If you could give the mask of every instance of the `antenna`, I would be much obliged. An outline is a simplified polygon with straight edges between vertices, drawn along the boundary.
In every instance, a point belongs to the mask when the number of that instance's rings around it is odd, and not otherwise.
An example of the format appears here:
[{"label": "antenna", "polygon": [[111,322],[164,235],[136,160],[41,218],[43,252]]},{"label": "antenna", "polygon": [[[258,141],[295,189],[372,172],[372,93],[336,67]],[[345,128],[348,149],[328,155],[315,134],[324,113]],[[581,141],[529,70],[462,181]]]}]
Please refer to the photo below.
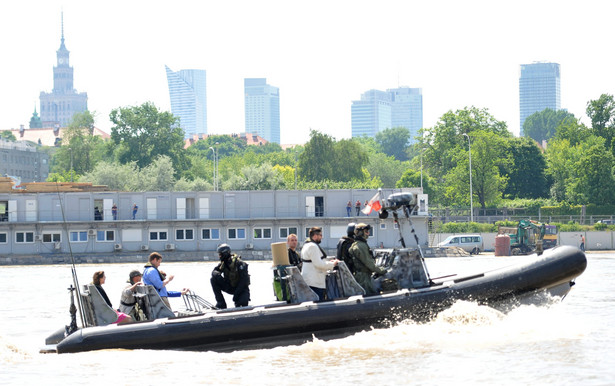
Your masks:
[{"label": "antenna", "polygon": [[63,8],[61,11],[61,40],[62,46],[64,43],[64,31],[63,14]]}]

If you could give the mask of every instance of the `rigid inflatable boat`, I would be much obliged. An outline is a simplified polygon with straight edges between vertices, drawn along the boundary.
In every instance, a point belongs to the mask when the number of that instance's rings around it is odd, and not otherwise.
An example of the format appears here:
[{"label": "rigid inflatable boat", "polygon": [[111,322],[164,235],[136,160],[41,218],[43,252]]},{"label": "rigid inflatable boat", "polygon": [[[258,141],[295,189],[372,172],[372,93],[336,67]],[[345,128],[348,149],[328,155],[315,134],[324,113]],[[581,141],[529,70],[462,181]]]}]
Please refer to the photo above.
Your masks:
[{"label": "rigid inflatable boat", "polygon": [[[380,259],[391,261],[392,268],[388,273],[396,273],[402,288],[372,296],[354,295],[324,302],[306,301],[294,303],[301,288],[294,280],[298,273],[295,267],[288,267],[287,277],[291,303],[277,304],[222,310],[206,310],[199,314],[161,318],[131,324],[81,328],[61,340],[56,347],[58,354],[103,349],[175,349],[224,351],[304,343],[315,337],[322,339],[341,337],[373,327],[386,327],[399,320],[408,319],[425,320],[433,317],[459,300],[472,301],[502,310],[524,303],[540,303],[555,297],[563,297],[568,293],[576,278],[586,269],[586,255],[576,247],[562,246],[547,251],[536,259],[499,269],[469,276],[428,279],[419,255],[411,250],[391,250],[381,254]],[[349,289],[343,283],[343,296]]]},{"label": "rigid inflatable boat", "polygon": [[[117,319],[116,313],[105,302],[96,289],[90,286],[77,294],[79,312],[83,328],[78,328],[76,320],[77,306],[71,305],[72,323],[48,338],[46,351],[64,353],[104,349],[174,349],[228,351],[303,343],[313,338],[326,339],[341,337],[372,328],[386,327],[409,318],[420,321],[429,320],[458,300],[472,301],[504,311],[521,304],[539,304],[557,298],[563,298],[570,290],[576,278],[584,272],[587,264],[585,254],[576,247],[563,246],[547,250],[544,254],[530,256],[525,261],[508,267],[472,275],[431,278],[427,270],[419,241],[411,221],[412,212],[417,204],[416,196],[408,193],[396,193],[381,201],[380,217],[384,218],[391,212],[399,229],[402,248],[378,250],[375,257],[377,265],[386,269],[386,274],[372,280],[378,295],[366,296],[344,263],[340,262],[337,270],[330,271],[327,278],[327,295],[330,300],[317,301],[318,297],[307,285],[296,267],[285,264],[276,264],[276,275],[284,300],[274,304],[218,310],[194,295],[185,295],[186,311],[175,314],[164,305],[152,286],[138,286],[140,307],[148,320],[122,325],[113,324]],[[404,213],[412,229],[417,248],[406,248],[397,211]],[[71,286],[72,294],[79,286],[73,273],[75,287]]]}]

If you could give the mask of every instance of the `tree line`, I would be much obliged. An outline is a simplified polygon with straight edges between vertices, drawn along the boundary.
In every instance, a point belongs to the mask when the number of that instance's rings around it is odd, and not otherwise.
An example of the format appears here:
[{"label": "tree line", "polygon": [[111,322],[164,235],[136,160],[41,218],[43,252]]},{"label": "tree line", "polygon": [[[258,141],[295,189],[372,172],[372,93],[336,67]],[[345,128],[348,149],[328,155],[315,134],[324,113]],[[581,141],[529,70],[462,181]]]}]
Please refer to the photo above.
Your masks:
[{"label": "tree line", "polygon": [[433,127],[423,128],[415,139],[406,128],[391,128],[380,132],[373,138],[365,137],[339,140],[313,129],[306,144],[283,150],[278,144],[248,145],[240,137],[212,135],[184,149],[184,133],[179,119],[168,112],[161,111],[152,103],[116,108],[110,113],[111,139],[107,141],[93,135],[94,115],[88,111],[75,115],[66,132],[60,147],[48,150],[52,153],[50,181],[64,181],[72,178],[127,191],[162,190],[213,190],[214,151],[218,156],[219,187],[224,190],[329,189],[351,188],[374,189],[381,187],[423,187],[433,205],[467,207],[470,202],[470,157],[472,178],[472,200],[479,207],[522,206],[528,202],[555,205],[561,202],[573,204],[610,204],[615,196],[615,178],[613,172],[615,164],[615,102],[612,95],[605,94],[588,102],[586,112],[592,124],[588,127],[570,112],[548,110],[535,113],[526,119],[519,138],[508,131],[506,123],[495,118],[488,110],[472,106],[444,113]]}]

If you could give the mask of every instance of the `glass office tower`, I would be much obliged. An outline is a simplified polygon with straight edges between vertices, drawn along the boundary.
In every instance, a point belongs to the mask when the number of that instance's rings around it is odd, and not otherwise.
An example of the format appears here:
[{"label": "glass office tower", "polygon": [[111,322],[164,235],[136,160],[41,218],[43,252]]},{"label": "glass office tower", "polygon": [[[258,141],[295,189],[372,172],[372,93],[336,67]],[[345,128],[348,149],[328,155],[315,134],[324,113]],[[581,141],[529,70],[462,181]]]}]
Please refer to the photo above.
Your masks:
[{"label": "glass office tower", "polygon": [[266,78],[244,78],[244,85],[245,107],[245,129],[246,133],[254,133],[270,142],[274,142],[280,144],[280,119],[279,92],[278,88],[267,84]]},{"label": "glass office tower", "polygon": [[180,70],[175,72],[165,65],[169,90],[172,114],[180,119],[180,126],[184,129],[186,138],[190,137],[196,134],[207,134],[207,114],[206,91],[206,70],[190,69]]},{"label": "glass office tower", "polygon": [[520,133],[523,133],[523,125],[527,117],[536,112],[540,112],[547,108],[554,110],[561,110],[560,89],[560,65],[557,63],[547,63],[538,62],[530,64],[522,64],[520,67],[519,90],[520,102]]}]

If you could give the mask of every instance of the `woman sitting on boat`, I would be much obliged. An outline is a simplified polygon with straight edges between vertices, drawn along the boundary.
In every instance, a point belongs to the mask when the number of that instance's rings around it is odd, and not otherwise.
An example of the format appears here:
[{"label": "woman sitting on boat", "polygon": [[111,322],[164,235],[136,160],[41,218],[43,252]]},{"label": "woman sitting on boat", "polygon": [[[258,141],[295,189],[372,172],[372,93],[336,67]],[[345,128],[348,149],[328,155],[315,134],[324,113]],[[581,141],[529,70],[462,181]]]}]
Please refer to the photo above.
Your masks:
[{"label": "woman sitting on boat", "polygon": [[104,271],[96,271],[93,276],[93,283],[102,297],[108,305],[111,308],[115,311],[118,317],[117,321],[113,323],[119,324],[132,323],[133,319],[128,315],[122,312],[120,312],[114,309],[107,295],[105,290],[102,288],[102,284],[105,284],[106,278]]}]

